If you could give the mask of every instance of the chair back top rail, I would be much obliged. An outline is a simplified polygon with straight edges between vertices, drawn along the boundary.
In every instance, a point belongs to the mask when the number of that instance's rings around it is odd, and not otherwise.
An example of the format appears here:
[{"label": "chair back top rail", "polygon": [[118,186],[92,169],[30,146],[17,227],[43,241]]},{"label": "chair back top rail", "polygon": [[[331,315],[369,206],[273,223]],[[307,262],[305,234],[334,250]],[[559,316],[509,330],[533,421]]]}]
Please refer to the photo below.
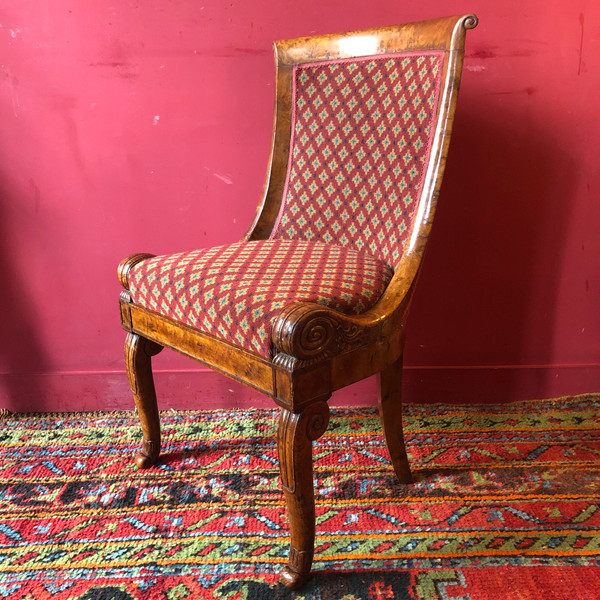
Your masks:
[{"label": "chair back top rail", "polygon": [[442,50],[446,51],[459,50],[464,46],[465,30],[474,28],[478,23],[475,15],[469,15],[446,17],[416,22],[348,32],[275,41],[276,60],[279,66],[292,66],[301,63],[349,58],[399,52],[430,50]]}]

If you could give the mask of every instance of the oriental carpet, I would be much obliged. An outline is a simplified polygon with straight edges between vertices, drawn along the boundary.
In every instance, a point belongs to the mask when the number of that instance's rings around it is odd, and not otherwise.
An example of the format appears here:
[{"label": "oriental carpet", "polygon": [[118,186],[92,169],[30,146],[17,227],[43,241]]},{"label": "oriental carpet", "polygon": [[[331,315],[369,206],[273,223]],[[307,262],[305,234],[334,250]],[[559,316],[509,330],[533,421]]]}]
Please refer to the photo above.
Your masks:
[{"label": "oriental carpet", "polygon": [[163,412],[163,457],[155,468],[138,472],[131,460],[141,434],[134,413],[18,415],[0,417],[0,600],[154,600],[237,599],[372,600],[600,599],[600,394],[500,405],[406,405],[406,439],[416,482],[409,487],[394,480],[375,408],[333,409],[329,430],[314,445],[317,516],[316,556],[313,577],[305,589],[293,593],[277,584],[277,573],[286,560],[288,544],[286,512],[279,482],[275,437],[276,410]]}]

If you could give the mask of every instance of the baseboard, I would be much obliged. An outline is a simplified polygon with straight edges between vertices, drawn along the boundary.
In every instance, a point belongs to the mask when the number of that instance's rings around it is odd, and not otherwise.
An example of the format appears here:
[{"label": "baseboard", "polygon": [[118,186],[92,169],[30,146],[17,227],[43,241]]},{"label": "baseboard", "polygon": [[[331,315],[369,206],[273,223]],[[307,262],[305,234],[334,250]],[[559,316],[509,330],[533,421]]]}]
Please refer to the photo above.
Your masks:
[{"label": "baseboard", "polygon": [[[504,402],[600,392],[600,365],[564,365],[560,366],[442,367],[406,366],[403,377],[403,397],[406,402],[429,403],[433,402],[472,403]],[[64,411],[131,410],[133,405],[125,372],[70,372],[24,375],[0,374],[0,407],[15,412],[47,412]],[[273,406],[272,400],[221,375],[206,369],[178,371],[158,371],[155,376],[160,409],[199,409],[265,407]],[[368,405],[377,403],[377,383],[374,377],[337,391],[331,400],[331,405]]]}]

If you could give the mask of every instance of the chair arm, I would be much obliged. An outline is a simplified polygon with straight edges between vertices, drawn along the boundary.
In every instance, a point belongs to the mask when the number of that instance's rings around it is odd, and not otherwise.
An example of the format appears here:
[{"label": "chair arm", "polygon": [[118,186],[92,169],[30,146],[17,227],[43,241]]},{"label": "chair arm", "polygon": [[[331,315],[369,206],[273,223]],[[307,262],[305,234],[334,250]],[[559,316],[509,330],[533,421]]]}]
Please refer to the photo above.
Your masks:
[{"label": "chair arm", "polygon": [[155,257],[155,254],[143,253],[136,253],[125,258],[118,266],[118,278],[122,286],[127,290],[129,290],[129,275],[130,271],[135,265],[144,260]]},{"label": "chair arm", "polygon": [[307,302],[300,302],[289,305],[280,312],[274,323],[272,334],[272,341],[277,351],[300,360],[317,360],[337,355],[402,334],[420,263],[420,258],[413,255],[408,257],[402,262],[385,292],[376,304],[367,311],[358,315],[345,314],[319,304]]},{"label": "chair arm", "polygon": [[277,351],[303,361],[325,358],[346,352],[352,349],[369,344],[379,336],[383,319],[369,312],[354,316],[345,314],[315,303],[299,302],[288,306],[278,316],[273,326],[272,340]]}]

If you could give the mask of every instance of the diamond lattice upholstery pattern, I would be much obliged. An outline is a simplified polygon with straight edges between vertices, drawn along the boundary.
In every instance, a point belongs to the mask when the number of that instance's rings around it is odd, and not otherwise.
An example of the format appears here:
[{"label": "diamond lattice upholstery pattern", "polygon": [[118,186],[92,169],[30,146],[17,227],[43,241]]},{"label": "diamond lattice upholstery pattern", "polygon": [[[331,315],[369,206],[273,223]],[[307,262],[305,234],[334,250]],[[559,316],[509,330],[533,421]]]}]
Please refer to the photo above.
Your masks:
[{"label": "diamond lattice upholstery pattern", "polygon": [[442,53],[430,53],[423,55],[411,53],[383,57],[309,64],[295,67],[293,135],[291,157],[283,206],[273,238],[319,240],[364,249],[395,267],[398,263],[409,232],[424,174],[423,167],[430,147],[435,103],[440,84]]},{"label": "diamond lattice upholstery pattern", "polygon": [[133,302],[228,342],[267,357],[272,355],[271,341],[272,325],[279,312],[291,303],[302,301],[316,302],[346,313],[360,313],[371,307],[380,297],[393,275],[392,269],[383,262],[367,254],[348,247],[318,242],[279,240],[264,240],[242,243],[147,259],[131,268],[128,279]]}]

